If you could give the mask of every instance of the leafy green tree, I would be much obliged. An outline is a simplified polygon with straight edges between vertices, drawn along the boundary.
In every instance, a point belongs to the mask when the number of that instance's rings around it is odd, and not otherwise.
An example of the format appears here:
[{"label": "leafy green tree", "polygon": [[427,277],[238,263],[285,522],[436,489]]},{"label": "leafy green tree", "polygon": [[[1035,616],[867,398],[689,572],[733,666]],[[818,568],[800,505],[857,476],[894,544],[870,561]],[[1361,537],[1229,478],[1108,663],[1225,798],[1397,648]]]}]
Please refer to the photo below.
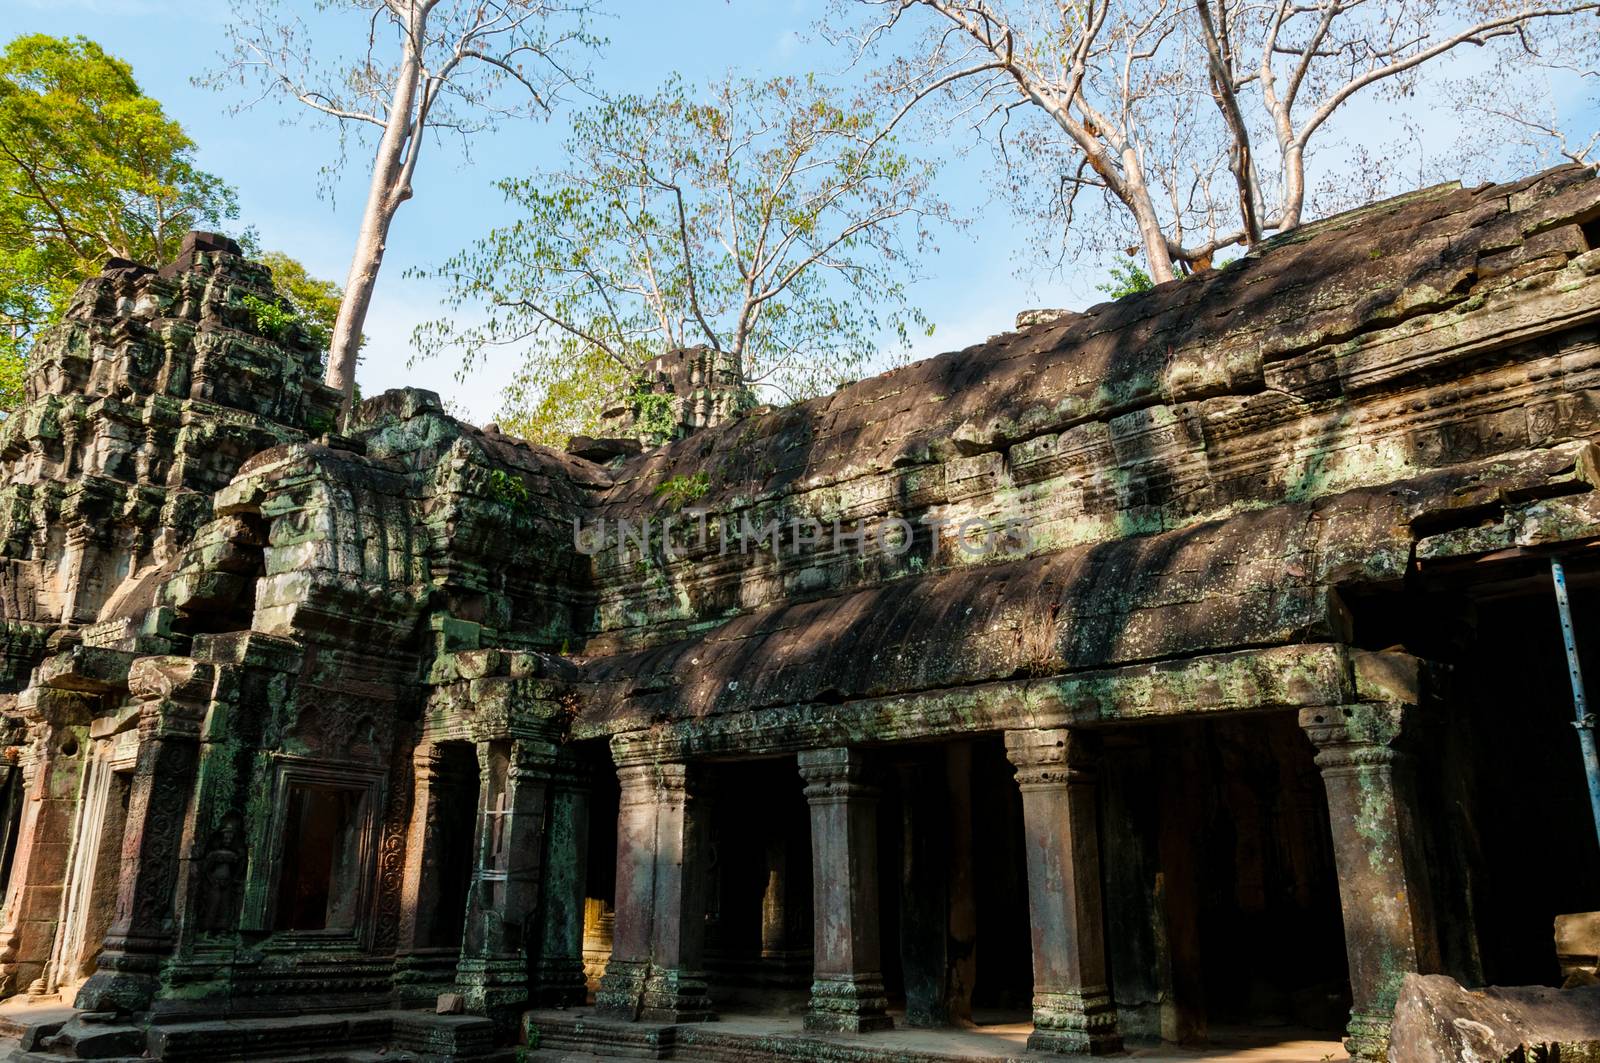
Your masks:
[{"label": "leafy green tree", "polygon": [[[303,264],[281,252],[269,251],[259,255],[259,261],[271,269],[275,288],[288,300],[294,313],[319,347],[327,350],[334,329],[344,292],[336,282],[313,277]],[[359,343],[364,346],[367,336],[361,335]]]},{"label": "leafy green tree", "polygon": [[482,307],[482,316],[464,325],[444,319],[417,330],[424,354],[460,348],[468,369],[498,346],[520,347],[524,358],[503,420],[535,440],[558,444],[573,432],[588,430],[645,360],[675,348],[701,344],[738,357],[746,378],[778,398],[796,399],[826,391],[857,375],[889,334],[906,346],[911,329],[927,322],[907,300],[905,287],[933,222],[948,218],[947,208],[928,190],[933,167],[903,154],[892,137],[893,120],[874,99],[842,101],[812,78],[726,79],[700,100],[675,78],[652,96],[625,95],[577,114],[562,170],[502,181],[499,188],[521,215],[446,262],[436,273],[453,286],[447,302],[453,311]]},{"label": "leafy green tree", "polygon": [[21,405],[24,397],[24,381],[26,366],[23,356],[9,349],[0,348],[0,414],[5,414]]},{"label": "leafy green tree", "polygon": [[142,93],[128,65],[88,39],[27,35],[13,39],[0,54],[0,407],[9,408],[20,398],[16,386],[32,335],[56,318],[79,281],[98,271],[108,256],[155,263],[172,257],[189,228],[213,228],[238,216],[235,192],[220,179],[197,168],[193,160],[194,144],[156,101]]},{"label": "leafy green tree", "polygon": [[1139,263],[1137,259],[1130,256],[1126,261],[1114,262],[1111,267],[1109,281],[1095,286],[1097,290],[1108,295],[1113,299],[1120,299],[1126,296],[1151,290],[1154,286],[1154,282],[1150,275]]}]

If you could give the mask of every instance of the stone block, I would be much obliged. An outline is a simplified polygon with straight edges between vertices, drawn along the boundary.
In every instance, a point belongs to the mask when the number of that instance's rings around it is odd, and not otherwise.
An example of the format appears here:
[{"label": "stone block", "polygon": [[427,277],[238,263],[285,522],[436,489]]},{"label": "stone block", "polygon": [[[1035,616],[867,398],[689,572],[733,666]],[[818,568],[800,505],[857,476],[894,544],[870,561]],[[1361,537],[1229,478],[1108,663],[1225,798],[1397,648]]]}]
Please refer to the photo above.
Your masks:
[{"label": "stone block", "polygon": [[442,993],[437,996],[436,1005],[436,1013],[440,1015],[452,1015],[465,1013],[465,999],[460,993]]},{"label": "stone block", "polygon": [[1568,981],[1568,985],[1591,984],[1600,973],[1600,911],[1559,915],[1554,918],[1555,948],[1563,975]]},{"label": "stone block", "polygon": [[1447,976],[1405,974],[1395,1009],[1388,1049],[1388,1063],[1522,1063],[1533,1058],[1581,1062],[1600,1058],[1600,985],[1564,990],[1535,986],[1469,990]]}]

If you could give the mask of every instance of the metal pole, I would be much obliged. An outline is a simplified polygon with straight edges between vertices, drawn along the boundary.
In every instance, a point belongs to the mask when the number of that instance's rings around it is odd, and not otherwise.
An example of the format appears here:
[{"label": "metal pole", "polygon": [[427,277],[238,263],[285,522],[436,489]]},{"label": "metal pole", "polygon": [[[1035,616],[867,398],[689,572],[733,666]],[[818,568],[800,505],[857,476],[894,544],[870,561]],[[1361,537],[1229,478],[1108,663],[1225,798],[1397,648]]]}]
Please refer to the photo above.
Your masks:
[{"label": "metal pole", "polygon": [[1579,657],[1576,644],[1564,567],[1558,558],[1551,558],[1551,569],[1577,718],[1574,725],[1578,732],[1597,838],[1600,838],[1600,756],[1597,752],[1595,735],[1596,717],[1587,704]]}]

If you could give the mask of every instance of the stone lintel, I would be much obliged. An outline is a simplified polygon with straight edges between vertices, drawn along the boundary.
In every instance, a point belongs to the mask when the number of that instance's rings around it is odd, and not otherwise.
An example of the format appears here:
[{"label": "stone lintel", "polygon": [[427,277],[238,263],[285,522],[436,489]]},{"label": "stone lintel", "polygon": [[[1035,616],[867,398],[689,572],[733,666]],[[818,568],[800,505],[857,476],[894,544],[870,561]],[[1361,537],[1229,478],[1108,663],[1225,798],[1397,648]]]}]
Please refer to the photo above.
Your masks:
[{"label": "stone lintel", "polygon": [[[1061,727],[1088,727],[1158,721],[1180,716],[1267,711],[1347,704],[1372,699],[1388,701],[1407,683],[1417,686],[1426,678],[1422,664],[1406,654],[1362,652],[1334,642],[1239,651],[1035,679],[1014,679],[837,704],[790,705],[670,724],[650,731],[624,732],[631,747],[643,737],[681,757],[722,757],[788,753],[806,749],[936,738],[983,731]],[[573,738],[599,737],[610,732],[583,728],[581,717],[573,730]]]},{"label": "stone lintel", "polygon": [[94,694],[113,694],[126,690],[131,666],[135,658],[134,652],[77,645],[63,652],[47,658],[38,667],[38,683],[43,686]]}]

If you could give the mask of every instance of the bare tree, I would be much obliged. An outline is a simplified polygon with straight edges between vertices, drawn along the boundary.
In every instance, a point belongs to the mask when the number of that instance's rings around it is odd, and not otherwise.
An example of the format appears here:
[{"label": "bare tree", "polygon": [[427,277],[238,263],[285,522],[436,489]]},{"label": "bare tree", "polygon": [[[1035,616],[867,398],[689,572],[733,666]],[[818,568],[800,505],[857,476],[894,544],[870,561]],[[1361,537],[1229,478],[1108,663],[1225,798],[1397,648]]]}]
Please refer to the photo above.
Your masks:
[{"label": "bare tree", "polygon": [[531,437],[559,444],[572,432],[592,431],[598,414],[648,359],[675,348],[700,343],[729,357],[746,379],[774,398],[797,399],[830,390],[868,365],[888,333],[906,349],[911,330],[927,326],[905,288],[935,228],[951,221],[948,209],[932,192],[933,164],[906,157],[892,134],[893,118],[880,98],[847,98],[814,78],[727,79],[701,94],[674,78],[658,92],[608,101],[576,114],[563,168],[500,183],[518,216],[445,263],[436,274],[452,283],[451,306],[482,305],[488,314],[464,328],[446,319],[418,330],[425,351],[464,350],[469,365],[501,345],[524,348],[524,362],[503,418]]},{"label": "bare tree", "polygon": [[1079,192],[1096,188],[1138,235],[1151,274],[1158,282],[1209,265],[1216,252],[1299,226],[1307,208],[1306,168],[1313,141],[1338,111],[1363,94],[1403,98],[1414,92],[1422,69],[1468,45],[1493,50],[1503,82],[1593,38],[1599,0],[935,0],[857,0],[875,10],[873,21],[854,43],[864,50],[890,43],[903,24],[921,25],[921,35],[896,64],[896,88],[917,100],[941,91],[970,120],[993,123],[998,142],[1016,141],[1015,116],[1044,115],[1053,135],[1023,132],[1023,155],[1057,162],[1057,183],[1047,191],[1063,225],[1071,225]]},{"label": "bare tree", "polygon": [[240,110],[270,97],[297,102],[340,128],[342,161],[348,131],[378,131],[370,186],[340,310],[330,343],[326,382],[344,393],[347,413],[353,399],[357,351],[393,219],[400,206],[413,196],[417,163],[428,132],[451,132],[466,138],[506,117],[547,113],[560,90],[578,78],[567,64],[571,54],[598,43],[587,31],[588,0],[321,0],[316,7],[325,15],[347,19],[355,48],[343,56],[323,38],[315,42],[301,17],[283,11],[275,0],[255,0],[230,27],[232,49],[223,66],[202,81],[217,87],[237,83],[257,90]]}]

